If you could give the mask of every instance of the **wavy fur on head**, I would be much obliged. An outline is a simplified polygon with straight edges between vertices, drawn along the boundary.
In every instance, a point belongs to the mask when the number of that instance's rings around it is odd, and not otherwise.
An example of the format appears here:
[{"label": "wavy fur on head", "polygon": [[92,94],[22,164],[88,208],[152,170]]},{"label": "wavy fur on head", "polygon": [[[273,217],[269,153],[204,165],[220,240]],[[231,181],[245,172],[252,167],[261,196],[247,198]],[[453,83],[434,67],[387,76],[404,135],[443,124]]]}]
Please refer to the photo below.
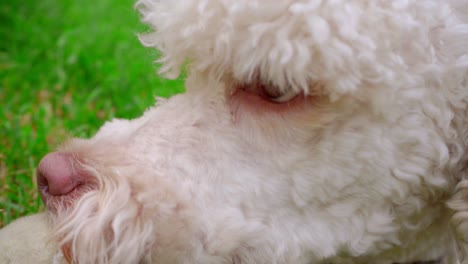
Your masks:
[{"label": "wavy fur on head", "polygon": [[[468,2],[464,0],[332,0],[139,0],[136,5],[144,21],[155,30],[140,36],[143,44],[161,50],[161,73],[171,78],[178,77],[183,66],[187,69],[186,93],[162,101],[135,121],[115,120],[106,124],[91,140],[74,140],[63,146],[62,152],[73,153],[79,167],[89,175],[91,184],[70,207],[67,202],[51,205],[56,226],[56,235],[78,263],[257,263],[373,263],[405,263],[436,260],[442,263],[468,263],[468,182],[466,165],[468,161]],[[242,95],[262,86],[272,86],[283,92],[292,90],[300,93],[299,103],[273,104],[256,95]]]}]

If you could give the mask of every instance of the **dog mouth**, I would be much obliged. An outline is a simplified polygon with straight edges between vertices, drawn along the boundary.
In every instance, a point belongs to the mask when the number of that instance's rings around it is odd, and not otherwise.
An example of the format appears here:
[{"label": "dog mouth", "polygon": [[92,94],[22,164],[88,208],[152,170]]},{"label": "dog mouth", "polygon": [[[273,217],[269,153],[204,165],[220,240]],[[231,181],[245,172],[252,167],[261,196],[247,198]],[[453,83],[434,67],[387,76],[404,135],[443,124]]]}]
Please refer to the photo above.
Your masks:
[{"label": "dog mouth", "polygon": [[47,187],[43,187],[39,186],[40,194],[43,202],[47,209],[50,213],[57,214],[62,211],[68,211],[73,208],[74,208],[76,204],[79,200],[84,195],[95,189],[92,185],[86,184],[81,184],[76,186],[73,190],[66,194],[62,195],[53,195],[48,191]]}]

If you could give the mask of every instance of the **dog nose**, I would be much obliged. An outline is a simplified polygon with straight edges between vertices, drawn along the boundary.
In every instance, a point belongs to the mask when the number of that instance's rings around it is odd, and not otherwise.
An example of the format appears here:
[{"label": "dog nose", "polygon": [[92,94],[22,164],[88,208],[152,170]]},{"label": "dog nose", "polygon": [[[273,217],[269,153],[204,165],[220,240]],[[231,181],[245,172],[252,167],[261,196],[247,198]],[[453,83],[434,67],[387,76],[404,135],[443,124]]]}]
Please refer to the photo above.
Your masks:
[{"label": "dog nose", "polygon": [[38,166],[37,171],[37,183],[42,195],[48,194],[56,196],[68,194],[76,188],[80,183],[73,166],[73,157],[70,153],[52,152],[43,157]]}]

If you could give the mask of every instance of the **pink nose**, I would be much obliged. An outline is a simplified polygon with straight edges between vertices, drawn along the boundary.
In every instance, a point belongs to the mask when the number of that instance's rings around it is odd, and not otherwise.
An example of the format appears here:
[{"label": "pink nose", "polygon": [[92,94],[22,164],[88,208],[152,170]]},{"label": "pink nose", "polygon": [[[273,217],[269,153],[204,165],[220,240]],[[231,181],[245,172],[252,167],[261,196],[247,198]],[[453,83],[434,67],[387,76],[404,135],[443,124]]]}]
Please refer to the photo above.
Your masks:
[{"label": "pink nose", "polygon": [[43,157],[38,166],[37,171],[37,182],[42,195],[51,195],[56,196],[68,194],[76,188],[80,183],[79,177],[73,167],[73,158],[70,153],[53,152]]}]

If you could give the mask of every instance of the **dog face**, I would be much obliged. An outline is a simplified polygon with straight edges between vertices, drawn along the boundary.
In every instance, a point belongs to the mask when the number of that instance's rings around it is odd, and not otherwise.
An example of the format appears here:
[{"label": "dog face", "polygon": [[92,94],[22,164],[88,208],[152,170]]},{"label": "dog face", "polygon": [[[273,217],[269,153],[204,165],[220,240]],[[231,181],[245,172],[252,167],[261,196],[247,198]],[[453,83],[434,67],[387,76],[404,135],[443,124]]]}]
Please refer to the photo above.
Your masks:
[{"label": "dog face", "polygon": [[[56,226],[56,235],[73,260],[82,263],[316,263],[324,260],[341,261],[350,260],[377,263],[432,260],[451,255],[454,237],[447,224],[453,212],[445,205],[464,176],[466,134],[467,70],[467,18],[463,1],[274,1],[141,1],[136,4],[145,21],[156,31],[141,36],[142,43],[161,50],[162,73],[174,78],[183,64],[187,62],[186,93],[162,100],[135,120],[114,120],[104,125],[92,139],[73,139],[44,158],[38,166],[38,180],[42,196]],[[454,199],[451,208],[460,208]]]}]

